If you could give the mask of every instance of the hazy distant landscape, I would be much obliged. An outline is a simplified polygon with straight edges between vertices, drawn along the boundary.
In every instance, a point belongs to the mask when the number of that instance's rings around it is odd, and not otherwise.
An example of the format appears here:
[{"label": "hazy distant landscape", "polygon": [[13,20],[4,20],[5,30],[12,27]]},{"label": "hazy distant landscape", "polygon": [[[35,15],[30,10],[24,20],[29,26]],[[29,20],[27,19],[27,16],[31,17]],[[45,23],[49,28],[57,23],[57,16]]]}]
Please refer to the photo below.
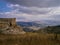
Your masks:
[{"label": "hazy distant landscape", "polygon": [[26,29],[26,31],[30,30],[28,31],[32,30],[30,31],[34,30],[35,30],[35,31],[40,29],[43,28],[50,26],[55,26],[60,25],[60,21],[56,21],[48,20],[42,20],[44,21],[39,21],[27,22],[17,22],[17,25],[19,25]]}]

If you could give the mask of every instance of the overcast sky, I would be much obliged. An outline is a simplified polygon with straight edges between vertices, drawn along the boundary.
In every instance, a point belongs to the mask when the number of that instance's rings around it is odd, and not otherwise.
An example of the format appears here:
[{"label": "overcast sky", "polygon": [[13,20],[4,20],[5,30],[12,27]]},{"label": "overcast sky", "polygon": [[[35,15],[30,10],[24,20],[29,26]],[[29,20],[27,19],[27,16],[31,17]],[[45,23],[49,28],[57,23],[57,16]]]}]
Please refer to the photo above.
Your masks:
[{"label": "overcast sky", "polygon": [[0,0],[0,18],[17,18],[17,21],[34,21],[47,20],[53,20],[60,21],[60,0]]}]

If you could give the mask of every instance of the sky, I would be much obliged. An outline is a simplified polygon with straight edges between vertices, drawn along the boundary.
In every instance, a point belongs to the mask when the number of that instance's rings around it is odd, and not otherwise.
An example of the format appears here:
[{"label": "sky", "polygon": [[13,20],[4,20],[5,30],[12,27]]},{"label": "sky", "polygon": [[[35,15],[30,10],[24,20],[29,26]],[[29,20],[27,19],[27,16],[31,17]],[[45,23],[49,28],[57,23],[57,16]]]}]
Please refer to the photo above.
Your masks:
[{"label": "sky", "polygon": [[60,21],[60,0],[0,0],[0,18],[16,18],[18,22],[19,21],[34,21],[47,20]]}]

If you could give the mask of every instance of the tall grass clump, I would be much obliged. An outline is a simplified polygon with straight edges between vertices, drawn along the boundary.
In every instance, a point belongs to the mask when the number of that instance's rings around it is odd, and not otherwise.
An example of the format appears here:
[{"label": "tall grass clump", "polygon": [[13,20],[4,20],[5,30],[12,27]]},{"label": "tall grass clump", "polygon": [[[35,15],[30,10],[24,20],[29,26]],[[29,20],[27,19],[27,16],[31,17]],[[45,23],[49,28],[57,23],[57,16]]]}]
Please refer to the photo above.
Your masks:
[{"label": "tall grass clump", "polygon": [[60,34],[58,34],[58,40],[55,40],[54,38],[54,34],[44,34],[40,33],[42,34],[36,33],[25,33],[27,34],[16,35],[12,35],[0,34],[0,45],[60,45]]}]

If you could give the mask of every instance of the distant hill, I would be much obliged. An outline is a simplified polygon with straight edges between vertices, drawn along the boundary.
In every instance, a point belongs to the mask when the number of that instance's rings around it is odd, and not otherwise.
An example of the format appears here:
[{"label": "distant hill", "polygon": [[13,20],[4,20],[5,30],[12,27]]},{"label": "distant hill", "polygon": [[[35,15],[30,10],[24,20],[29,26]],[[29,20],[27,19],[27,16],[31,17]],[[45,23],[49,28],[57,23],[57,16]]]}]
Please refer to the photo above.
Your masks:
[{"label": "distant hill", "polygon": [[26,22],[17,22],[17,25],[19,25],[23,27],[25,32],[25,29],[27,32],[28,30],[28,32],[33,30],[36,31],[40,29],[42,29],[48,26],[53,26],[60,25],[60,21],[56,21],[48,20],[41,20],[43,21],[38,21]]},{"label": "distant hill", "polygon": [[19,25],[23,27],[24,31],[29,32],[36,31],[40,29],[41,28],[45,27],[45,25],[40,24],[33,22],[17,22],[17,25]]},{"label": "distant hill", "polygon": [[42,21],[38,21],[26,22],[17,22],[17,24],[22,26],[23,27],[28,27],[32,26],[41,27],[52,26],[60,25],[60,21],[48,20],[40,20]]},{"label": "distant hill", "polygon": [[32,22],[17,22],[17,24],[23,26],[21,27],[25,27],[36,26],[40,26],[36,23]]},{"label": "distant hill", "polygon": [[60,34],[60,25],[56,25],[58,26],[49,26],[42,29],[39,29],[38,32],[47,33],[55,33]]},{"label": "distant hill", "polygon": [[33,26],[38,27],[44,27],[46,25],[35,23],[37,22],[17,22],[17,25],[19,25],[23,27],[29,27]]},{"label": "distant hill", "polygon": [[34,21],[35,23],[40,24],[47,26],[53,26],[60,25],[60,21],[50,20],[42,20],[40,21]]}]

